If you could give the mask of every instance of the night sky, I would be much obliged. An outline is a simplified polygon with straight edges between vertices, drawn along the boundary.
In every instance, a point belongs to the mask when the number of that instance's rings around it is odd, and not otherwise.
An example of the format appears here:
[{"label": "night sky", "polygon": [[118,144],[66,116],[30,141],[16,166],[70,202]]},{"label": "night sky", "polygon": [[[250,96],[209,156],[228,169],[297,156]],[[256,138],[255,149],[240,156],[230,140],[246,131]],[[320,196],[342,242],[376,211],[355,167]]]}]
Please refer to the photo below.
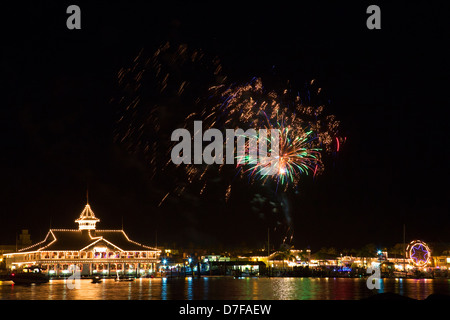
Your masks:
[{"label": "night sky", "polygon": [[[219,57],[225,73],[233,82],[245,82],[254,77],[301,86],[312,79],[319,82],[327,98],[326,111],[337,116],[347,141],[338,155],[329,162],[324,173],[313,181],[305,180],[296,195],[290,195],[289,204],[295,227],[293,244],[299,248],[310,246],[313,251],[322,247],[357,248],[369,243],[388,247],[403,241],[403,223],[406,223],[406,241],[414,240],[450,242],[449,233],[448,141],[449,75],[448,23],[443,6],[432,4],[413,5],[403,1],[396,6],[386,2],[335,3],[318,1],[313,4],[301,4],[256,2],[244,6],[240,3],[169,4],[163,7],[142,2],[77,2],[81,9],[82,30],[66,29],[66,8],[73,2],[57,1],[2,6],[2,44],[1,71],[3,82],[0,146],[1,150],[1,244],[15,244],[15,234],[29,228],[33,242],[44,237],[49,228],[72,228],[86,201],[86,188],[89,184],[89,202],[100,221],[98,229],[120,229],[122,225],[132,239],[151,245],[157,244],[204,247],[263,246],[267,236],[267,226],[249,207],[255,191],[253,186],[240,186],[226,204],[215,190],[201,196],[193,193],[157,206],[166,192],[151,177],[148,166],[141,156],[129,154],[123,146],[113,141],[116,122],[121,113],[111,99],[117,96],[117,74],[121,67],[129,66],[142,47],[148,55],[166,41],[176,44],[183,43]],[[366,7],[371,4],[379,4],[382,14],[382,30],[366,29]],[[195,85],[195,75],[188,76]]]}]

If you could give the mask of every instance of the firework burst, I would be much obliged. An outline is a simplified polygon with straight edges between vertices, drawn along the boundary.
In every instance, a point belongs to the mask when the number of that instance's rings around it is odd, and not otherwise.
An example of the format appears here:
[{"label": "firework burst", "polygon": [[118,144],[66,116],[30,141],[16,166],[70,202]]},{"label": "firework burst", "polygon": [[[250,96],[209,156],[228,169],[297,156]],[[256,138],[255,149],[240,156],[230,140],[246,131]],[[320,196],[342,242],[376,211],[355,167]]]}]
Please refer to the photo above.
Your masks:
[{"label": "firework burst", "polygon": [[[300,176],[316,173],[318,168],[322,166],[320,148],[313,147],[315,138],[313,132],[305,130],[301,127],[292,128],[291,126],[286,126],[284,119],[281,121],[277,121],[276,126],[268,125],[266,129],[277,130],[279,139],[278,152],[278,156],[270,157],[271,161],[263,162],[256,160],[253,155],[257,154],[257,150],[252,150],[255,146],[247,142],[246,145],[246,151],[244,155],[236,157],[239,166],[244,168],[244,173],[248,173],[253,178],[265,182],[269,179],[277,180],[277,184],[285,186],[292,184],[298,184]],[[274,174],[266,174],[272,167],[276,169]],[[268,140],[266,142],[268,146],[272,140],[267,137],[261,137]],[[269,147],[269,153],[272,154],[275,150]]]},{"label": "firework burst", "polygon": [[[273,186],[273,189],[286,191],[297,188],[303,177],[320,175],[324,169],[322,159],[325,154],[336,152],[344,141],[338,134],[339,123],[333,115],[324,115],[324,103],[317,103],[321,88],[316,88],[313,80],[301,92],[288,89],[274,91],[266,91],[260,78],[255,78],[243,85],[226,85],[227,77],[221,74],[222,68],[217,58],[208,58],[201,50],[191,50],[186,45],[172,46],[167,42],[148,58],[141,51],[130,67],[121,69],[117,77],[123,93],[116,99],[121,109],[116,131],[116,141],[126,146],[130,152],[142,154],[151,171],[151,179],[159,179],[168,187],[161,196],[160,205],[172,195],[178,196],[189,190],[200,195],[206,194],[211,183],[223,186],[224,198],[227,202],[232,193],[232,185],[239,181]],[[265,175],[267,167],[273,163],[252,163],[251,152],[247,152],[244,157],[236,157],[237,165],[173,164],[170,160],[170,152],[174,144],[170,141],[170,133],[176,128],[192,129],[192,123],[196,120],[201,120],[205,129],[216,128],[223,132],[227,129],[256,129],[277,130],[280,138],[278,157],[273,160],[278,169],[275,175]],[[252,146],[247,143],[246,150],[251,151]],[[235,142],[226,140],[225,144]],[[197,75],[191,78],[185,75]]]},{"label": "firework burst", "polygon": [[[330,153],[337,150],[343,141],[338,134],[339,122],[331,115],[327,116],[323,115],[324,107],[321,105],[314,107],[302,101],[300,94],[292,95],[289,90],[284,90],[281,95],[273,91],[266,92],[260,78],[256,78],[242,86],[232,86],[228,87],[220,86],[211,88],[211,97],[218,98],[218,102],[211,108],[202,110],[203,119],[209,128],[218,127],[223,129],[228,128],[256,129],[257,133],[261,129],[277,131],[279,137],[278,156],[273,158],[270,162],[262,162],[255,158],[258,146],[247,141],[245,145],[245,154],[236,156],[239,175],[248,177],[250,183],[261,183],[276,182],[276,191],[280,186],[284,191],[297,187],[302,177],[309,175],[316,176],[325,170],[322,160],[323,154]],[[268,168],[273,166],[277,168],[276,175],[267,174]],[[266,140],[267,146],[270,146],[270,137],[261,137]],[[269,153],[273,152],[274,148],[268,148]],[[226,141],[227,145],[235,141]],[[259,135],[255,138],[259,141]],[[321,91],[319,87],[317,94]],[[311,95],[310,90],[307,95]]]}]

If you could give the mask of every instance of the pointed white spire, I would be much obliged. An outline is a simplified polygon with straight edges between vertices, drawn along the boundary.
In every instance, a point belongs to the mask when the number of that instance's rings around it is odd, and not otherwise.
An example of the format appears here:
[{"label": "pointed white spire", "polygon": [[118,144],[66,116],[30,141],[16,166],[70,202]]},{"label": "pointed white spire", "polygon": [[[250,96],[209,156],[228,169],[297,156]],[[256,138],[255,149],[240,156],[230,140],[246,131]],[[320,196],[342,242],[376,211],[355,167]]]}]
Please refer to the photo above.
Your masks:
[{"label": "pointed white spire", "polygon": [[91,208],[89,204],[87,203],[83,211],[82,211],[80,216],[75,222],[79,224],[79,230],[95,230],[96,226],[96,223],[100,221],[98,218],[96,218],[94,213]]}]

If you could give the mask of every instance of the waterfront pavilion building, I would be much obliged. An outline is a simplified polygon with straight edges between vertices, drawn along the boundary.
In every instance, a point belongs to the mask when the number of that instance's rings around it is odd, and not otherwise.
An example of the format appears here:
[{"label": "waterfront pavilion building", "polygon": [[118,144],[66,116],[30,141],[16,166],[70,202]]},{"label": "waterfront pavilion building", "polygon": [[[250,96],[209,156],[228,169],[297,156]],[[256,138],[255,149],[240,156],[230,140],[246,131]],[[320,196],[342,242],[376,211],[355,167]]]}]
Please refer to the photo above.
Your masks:
[{"label": "waterfront pavilion building", "polygon": [[123,230],[96,230],[96,223],[100,221],[94,214],[89,204],[87,203],[79,218],[74,222],[78,223],[78,229],[50,229],[44,240],[35,244],[12,253],[5,254],[7,267],[13,271],[27,266],[38,265],[51,276],[62,276],[71,275],[74,271],[79,270],[82,276],[100,275],[109,276],[125,275],[130,276],[149,276],[156,272],[156,266],[160,261],[160,250],[132,241]]}]

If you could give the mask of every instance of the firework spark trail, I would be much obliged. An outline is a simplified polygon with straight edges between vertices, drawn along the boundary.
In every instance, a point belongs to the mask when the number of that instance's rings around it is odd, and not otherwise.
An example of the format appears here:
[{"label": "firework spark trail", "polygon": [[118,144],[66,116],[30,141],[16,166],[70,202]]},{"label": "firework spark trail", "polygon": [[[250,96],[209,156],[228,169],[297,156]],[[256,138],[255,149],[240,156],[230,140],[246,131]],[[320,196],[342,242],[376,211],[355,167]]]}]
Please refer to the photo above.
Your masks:
[{"label": "firework spark trail", "polygon": [[158,207],[160,207],[162,203],[163,203],[170,193],[169,191],[162,199],[158,205]]},{"label": "firework spark trail", "polygon": [[[202,170],[198,168],[175,166],[170,162],[170,152],[172,144],[170,140],[170,133],[176,128],[189,126],[188,121],[198,116],[202,107],[196,107],[200,102],[201,95],[212,85],[220,86],[227,78],[221,74],[220,60],[216,58],[211,59],[200,50],[192,49],[183,44],[175,45],[168,42],[161,46],[149,56],[142,49],[137,55],[130,65],[119,70],[117,77],[119,95],[111,100],[119,107],[119,114],[114,133],[114,141],[124,146],[129,153],[141,156],[150,170],[150,179],[162,179],[164,183],[168,184],[172,181],[169,193],[165,193],[158,206],[162,204],[169,196],[182,194],[186,188],[185,183],[192,184],[203,178]],[[182,114],[185,109],[188,113]],[[203,182],[203,191],[205,186]]]}]

